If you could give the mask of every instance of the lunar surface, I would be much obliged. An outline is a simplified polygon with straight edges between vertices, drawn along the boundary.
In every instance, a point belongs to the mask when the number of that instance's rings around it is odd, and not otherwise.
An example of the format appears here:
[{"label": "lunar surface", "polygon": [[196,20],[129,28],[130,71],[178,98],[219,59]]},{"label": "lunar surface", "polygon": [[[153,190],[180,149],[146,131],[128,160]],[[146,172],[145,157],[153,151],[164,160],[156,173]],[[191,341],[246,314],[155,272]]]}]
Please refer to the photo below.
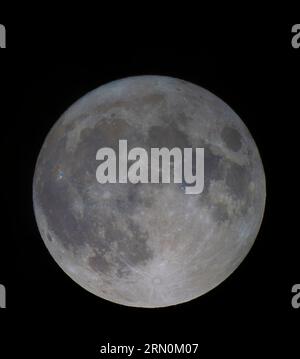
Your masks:
[{"label": "lunar surface", "polygon": [[[208,91],[194,84],[175,78],[156,76],[138,76],[111,82],[88,93],[71,106],[54,125],[45,140],[37,161],[33,183],[33,199],[35,215],[43,241],[56,262],[74,281],[87,290],[104,299],[127,306],[142,307],[164,307],[189,301],[206,293],[226,279],[240,264],[252,246],[258,233],[263,215],[266,195],[264,171],[259,153],[251,134],[236,113],[220,99]],[[195,195],[185,194],[186,183],[112,183],[100,184],[96,179],[96,169],[100,162],[95,159],[98,148],[111,147],[118,153],[118,143],[120,139],[128,140],[128,148],[141,147],[150,152],[150,148],[204,148],[204,188],[202,193]]]}]

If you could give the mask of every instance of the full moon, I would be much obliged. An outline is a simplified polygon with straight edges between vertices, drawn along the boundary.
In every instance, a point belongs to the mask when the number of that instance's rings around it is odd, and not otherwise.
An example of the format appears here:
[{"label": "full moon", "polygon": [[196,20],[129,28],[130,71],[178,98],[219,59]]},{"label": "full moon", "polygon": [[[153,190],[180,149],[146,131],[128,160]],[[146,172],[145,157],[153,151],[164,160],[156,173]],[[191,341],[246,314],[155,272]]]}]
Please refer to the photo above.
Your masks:
[{"label": "full moon", "polygon": [[[88,93],[72,105],[58,120],[47,135],[37,160],[33,182],[33,198],[35,217],[44,243],[52,256],[65,273],[86,290],[106,300],[128,306],[153,308],[170,306],[189,301],[206,293],[225,280],[239,265],[248,253],[256,238],[262,221],[266,197],[265,176],[259,152],[249,131],[237,114],[220,99],[205,89],[180,79],[161,76],[137,76],[110,82]],[[127,139],[128,148],[141,147],[150,152],[151,148],[204,148],[204,186],[201,194],[185,194],[186,183],[99,183],[96,178],[96,170],[99,164],[95,157],[99,148],[110,147],[118,153],[119,139]]]}]

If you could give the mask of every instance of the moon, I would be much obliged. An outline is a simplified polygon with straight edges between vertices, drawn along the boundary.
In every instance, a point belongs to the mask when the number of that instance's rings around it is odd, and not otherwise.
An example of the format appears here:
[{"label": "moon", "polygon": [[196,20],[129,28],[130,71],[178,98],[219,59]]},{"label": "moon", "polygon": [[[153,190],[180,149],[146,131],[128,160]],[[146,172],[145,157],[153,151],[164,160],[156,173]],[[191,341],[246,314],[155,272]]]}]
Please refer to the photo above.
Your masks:
[{"label": "moon", "polygon": [[[86,290],[106,300],[126,306],[152,308],[170,306],[189,301],[206,293],[224,281],[242,262],[256,239],[263,217],[266,194],[264,169],[257,147],[248,129],[236,113],[220,99],[207,90],[184,80],[162,76],[137,76],[114,81],[101,86],[85,95],[73,104],[56,122],[45,139],[37,160],[33,182],[33,200],[35,216],[41,236],[49,252],[65,273]],[[96,179],[96,169],[100,162],[95,159],[98,148],[109,147],[117,152],[119,139],[127,139],[129,148],[138,147],[149,149],[155,147],[204,148],[204,188],[202,194],[188,195],[184,192],[185,184],[171,183],[110,183],[100,184]]]}]

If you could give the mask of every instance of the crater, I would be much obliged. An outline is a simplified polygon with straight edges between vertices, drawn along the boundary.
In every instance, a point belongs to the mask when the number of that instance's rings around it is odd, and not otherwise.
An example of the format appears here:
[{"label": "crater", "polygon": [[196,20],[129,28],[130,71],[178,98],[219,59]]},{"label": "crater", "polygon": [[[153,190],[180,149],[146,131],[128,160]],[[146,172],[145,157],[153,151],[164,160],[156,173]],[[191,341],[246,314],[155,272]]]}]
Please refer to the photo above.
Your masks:
[{"label": "crater", "polygon": [[221,137],[224,142],[229,149],[235,152],[241,149],[242,144],[241,137],[240,133],[235,129],[231,127],[225,126],[227,127],[224,127],[221,133]]},{"label": "crater", "polygon": [[96,272],[103,273],[105,274],[109,272],[111,268],[111,263],[108,262],[102,254],[97,253],[95,256],[89,258],[88,262],[90,267]]},{"label": "crater", "polygon": [[114,220],[107,220],[105,224],[105,235],[98,242],[93,245],[96,254],[89,258],[89,265],[94,271],[105,274],[115,270],[118,277],[123,277],[129,274],[130,270],[130,267],[135,267],[141,264],[146,264],[153,256],[153,251],[147,246],[148,233],[141,230],[139,226],[134,223],[129,217],[126,221],[128,227],[127,230],[122,231],[119,229],[115,228]]},{"label": "crater", "polygon": [[157,277],[156,277],[154,278],[153,278],[152,282],[154,282],[152,283],[156,285],[161,283],[161,279]]},{"label": "crater", "polygon": [[153,258],[153,251],[148,247],[147,242],[149,236],[148,232],[144,231],[136,224],[129,218],[127,218],[128,228],[131,234],[131,236],[128,234],[122,237],[124,238],[118,242],[118,250],[124,253],[124,256],[129,263],[135,266],[140,264],[144,264]]}]

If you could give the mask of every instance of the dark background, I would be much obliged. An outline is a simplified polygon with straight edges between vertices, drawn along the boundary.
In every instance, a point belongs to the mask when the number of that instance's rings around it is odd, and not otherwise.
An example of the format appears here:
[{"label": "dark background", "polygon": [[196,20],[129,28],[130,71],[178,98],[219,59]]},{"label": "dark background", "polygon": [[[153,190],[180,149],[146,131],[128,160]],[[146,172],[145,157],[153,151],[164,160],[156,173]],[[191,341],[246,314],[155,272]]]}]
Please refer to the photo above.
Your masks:
[{"label": "dark background", "polygon": [[[97,358],[99,346],[108,342],[116,344],[171,343],[199,343],[198,358],[206,351],[211,354],[234,355],[255,354],[296,350],[296,337],[300,311],[291,307],[292,285],[300,283],[298,217],[298,142],[300,63],[300,49],[293,49],[291,45],[293,19],[277,21],[224,22],[196,20],[158,24],[154,18],[150,25],[141,20],[138,25],[130,21],[121,23],[113,19],[105,21],[103,13],[97,23],[85,18],[85,22],[46,23],[40,18],[21,22],[0,17],[7,30],[7,49],[0,52],[1,80],[1,170],[3,222],[1,227],[0,282],[7,288],[7,309],[0,312],[0,327],[5,329],[4,342],[12,354],[26,353],[39,356],[46,352],[56,356],[83,353],[86,358]],[[228,279],[204,296],[184,304],[160,309],[141,309],[122,306],[103,300],[87,292],[70,279],[57,265],[49,254],[38,232],[32,208],[32,179],[36,160],[45,137],[56,120],[70,105],[87,92],[107,82],[127,76],[144,74],[167,75],[187,80],[206,88],[226,102],[244,121],[254,138],[262,157],[267,181],[267,200],[264,218],[257,240],[245,260]]]}]

